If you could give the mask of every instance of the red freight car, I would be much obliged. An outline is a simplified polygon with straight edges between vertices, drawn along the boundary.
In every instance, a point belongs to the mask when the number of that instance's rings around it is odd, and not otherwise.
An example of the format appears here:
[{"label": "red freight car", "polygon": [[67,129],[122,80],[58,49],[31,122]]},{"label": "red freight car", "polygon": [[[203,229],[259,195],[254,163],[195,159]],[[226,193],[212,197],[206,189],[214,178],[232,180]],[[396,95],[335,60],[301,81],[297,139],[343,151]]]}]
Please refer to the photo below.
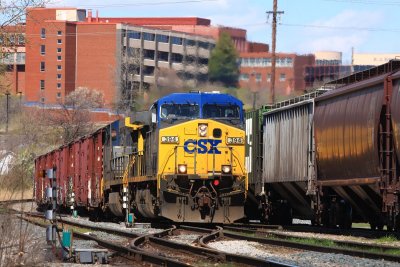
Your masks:
[{"label": "red freight car", "polygon": [[103,175],[103,134],[105,134],[105,127],[94,133],[59,148],[37,158],[35,162],[35,198],[39,205],[45,203],[45,189],[50,186],[50,180],[45,175],[46,169],[55,169],[58,192],[58,204],[64,207],[85,207],[89,209],[93,207],[98,207],[102,201],[102,192],[101,188]]}]

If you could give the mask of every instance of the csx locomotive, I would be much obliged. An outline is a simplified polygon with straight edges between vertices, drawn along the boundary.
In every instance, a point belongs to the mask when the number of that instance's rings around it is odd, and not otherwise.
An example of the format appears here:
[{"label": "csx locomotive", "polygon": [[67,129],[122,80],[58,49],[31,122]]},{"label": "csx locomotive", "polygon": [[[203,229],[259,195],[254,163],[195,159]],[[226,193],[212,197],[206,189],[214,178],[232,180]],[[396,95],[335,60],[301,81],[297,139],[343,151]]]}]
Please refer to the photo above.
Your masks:
[{"label": "csx locomotive", "polygon": [[148,218],[164,217],[173,221],[186,222],[228,223],[244,218],[244,206],[247,190],[247,174],[244,166],[245,154],[245,139],[243,105],[240,101],[232,96],[215,92],[208,93],[193,92],[189,93],[175,93],[161,98],[153,104],[148,112],[142,112],[126,118],[123,124],[117,121],[89,135],[40,157],[36,158],[36,199],[40,202],[46,202],[42,192],[50,185],[42,170],[55,167],[59,194],[59,203],[70,208],[88,208],[91,213],[100,212],[110,212],[116,216],[124,216],[129,213]]}]

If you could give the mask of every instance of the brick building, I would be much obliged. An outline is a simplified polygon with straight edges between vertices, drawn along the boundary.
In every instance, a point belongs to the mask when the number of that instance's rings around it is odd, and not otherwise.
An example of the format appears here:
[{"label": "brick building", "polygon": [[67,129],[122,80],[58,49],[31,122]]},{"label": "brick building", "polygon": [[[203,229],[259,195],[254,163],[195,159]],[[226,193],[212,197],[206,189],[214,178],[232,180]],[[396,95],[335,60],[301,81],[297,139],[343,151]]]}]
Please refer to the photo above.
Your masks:
[{"label": "brick building", "polygon": [[13,94],[25,94],[25,25],[21,24],[20,25],[4,27],[0,36],[0,45],[1,49],[0,54],[0,62],[4,67],[5,74],[0,82],[2,89],[8,91]]},{"label": "brick building", "polygon": [[[128,91],[134,88],[145,89],[153,84],[157,84],[157,74],[159,70],[164,68],[174,70],[182,77],[196,84],[198,80],[206,80],[208,59],[215,42],[214,38],[183,33],[169,30],[132,25],[130,21],[124,18],[105,19],[93,18],[90,11],[86,18],[86,10],[71,8],[34,8],[29,10],[30,15],[26,22],[26,33],[29,41],[26,47],[26,100],[30,102],[55,103],[62,102],[65,96],[78,87],[85,87],[102,92],[108,104],[115,103],[121,95],[133,95]],[[195,23],[202,20],[196,18]]]},{"label": "brick building", "polygon": [[[304,79],[305,66],[312,65],[315,63],[315,59],[314,55],[302,55],[282,53],[276,53],[275,89],[276,95],[289,95],[295,90],[304,90],[306,87]],[[240,72],[239,83],[240,87],[249,89],[253,91],[268,90],[271,88],[271,53],[265,53],[249,52],[249,53],[240,53]]]},{"label": "brick building", "polygon": [[174,31],[213,38],[217,41],[223,32],[229,33],[238,52],[268,52],[269,48],[267,44],[252,42],[247,42],[247,31],[244,29],[222,26],[211,26],[211,20],[202,18],[192,17],[185,17],[181,18],[175,17],[168,17],[150,18],[142,17],[140,18],[96,18],[100,22],[106,23],[115,22],[122,22],[134,25],[146,26],[161,29]]}]

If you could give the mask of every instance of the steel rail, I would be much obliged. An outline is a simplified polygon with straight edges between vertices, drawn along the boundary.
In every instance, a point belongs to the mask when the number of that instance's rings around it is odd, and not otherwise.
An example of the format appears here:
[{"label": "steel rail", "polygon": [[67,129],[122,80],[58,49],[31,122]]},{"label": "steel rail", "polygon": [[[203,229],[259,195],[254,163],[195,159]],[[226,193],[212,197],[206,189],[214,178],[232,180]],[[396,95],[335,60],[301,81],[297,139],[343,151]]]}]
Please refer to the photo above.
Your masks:
[{"label": "steel rail", "polygon": [[[73,222],[61,218],[57,220],[66,224],[88,229],[105,232],[111,234],[133,238],[135,239],[131,243],[131,251],[139,251],[149,255],[152,255],[139,248],[140,245],[147,240],[161,246],[187,251],[195,254],[210,257],[216,260],[237,263],[245,264],[249,266],[289,267],[294,266],[277,262],[264,260],[256,258],[240,255],[226,253],[207,247],[197,247],[176,242],[162,238],[174,231],[177,227],[170,228],[158,233],[147,235],[140,235],[127,231],[85,224],[77,222]],[[209,234],[211,230],[197,227],[190,227],[189,231],[195,231]],[[77,235],[74,231],[74,235],[83,239],[88,237],[88,235],[82,234]],[[28,216],[43,218],[43,215],[35,213]],[[91,240],[98,241],[96,237],[90,236]],[[99,240],[99,242],[107,242],[103,240]],[[120,245],[112,244],[116,247]],[[145,257],[143,260],[147,261]],[[102,247],[103,245],[99,243]]]},{"label": "steel rail", "polygon": [[175,226],[162,232],[142,237],[138,237],[138,238],[132,241],[131,246],[137,249],[141,249],[138,247],[147,240],[156,244],[159,245],[180,250],[188,251],[194,254],[212,258],[218,261],[230,261],[225,258],[223,254],[216,250],[207,248],[193,246],[176,242],[162,238],[173,233],[177,229]]},{"label": "steel rail", "polygon": [[262,259],[243,255],[228,253],[214,249],[213,249],[206,244],[213,240],[215,240],[224,236],[223,228],[217,226],[217,230],[213,230],[202,228],[183,225],[180,225],[179,228],[191,231],[195,231],[203,233],[207,233],[206,235],[202,236],[199,240],[200,245],[207,249],[207,251],[215,251],[227,261],[254,266],[261,266],[280,267],[284,267],[282,266],[288,267],[297,266],[291,264],[283,263],[275,261]]},{"label": "steel rail", "polygon": [[283,230],[291,231],[296,232],[302,232],[321,233],[326,234],[347,235],[357,237],[374,238],[378,238],[385,237],[389,235],[400,239],[400,232],[393,231],[375,230],[368,229],[364,228],[340,229],[336,228],[331,228],[315,226],[307,225],[289,225],[287,226],[282,226]]},{"label": "steel rail", "polygon": [[[74,232],[73,235],[81,239],[90,240],[97,242],[100,246],[117,252],[123,254],[127,256],[129,260],[136,261],[143,261],[159,265],[171,267],[185,267],[190,265],[165,257],[160,256],[151,254],[144,251],[140,251],[136,250],[113,243],[96,237],[92,235],[83,234],[78,232]],[[41,227],[45,227],[48,225],[30,220],[29,218],[23,217],[23,219],[31,223]],[[92,229],[96,228],[97,231],[100,227],[90,227],[82,223],[80,226],[85,228]],[[126,231],[120,231],[120,234],[126,235]],[[74,226],[78,226],[80,223],[75,223]],[[70,223],[67,220],[65,223],[66,224]],[[32,217],[40,217],[36,215]],[[58,227],[57,229],[59,232],[60,230]],[[119,232],[117,230],[115,233]]]},{"label": "steel rail", "polygon": [[[242,234],[233,233],[224,231],[223,233],[225,237],[228,237],[233,239],[237,239],[258,242],[264,244],[279,246],[289,247],[297,249],[307,250],[326,253],[334,253],[360,257],[364,258],[375,259],[380,259],[397,262],[400,262],[400,256],[382,253],[371,252],[355,249],[346,248],[332,247],[313,245],[295,242],[283,239],[264,238],[256,237],[246,236]],[[242,229],[237,229],[236,231],[242,231]],[[370,249],[371,247],[366,246],[364,247]],[[396,249],[394,246],[389,249]],[[383,247],[387,250],[387,245]],[[347,246],[350,243],[346,243]],[[374,248],[378,248],[376,245]]]}]

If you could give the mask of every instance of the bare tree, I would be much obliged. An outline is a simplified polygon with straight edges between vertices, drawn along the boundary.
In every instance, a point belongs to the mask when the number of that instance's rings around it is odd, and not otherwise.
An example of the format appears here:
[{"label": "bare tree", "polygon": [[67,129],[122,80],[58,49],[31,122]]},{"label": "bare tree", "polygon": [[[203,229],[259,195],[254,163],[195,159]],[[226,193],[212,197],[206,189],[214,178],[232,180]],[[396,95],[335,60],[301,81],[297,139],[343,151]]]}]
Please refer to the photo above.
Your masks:
[{"label": "bare tree", "polygon": [[67,96],[64,103],[60,103],[60,108],[51,110],[42,110],[43,118],[45,126],[52,126],[60,129],[61,139],[63,143],[68,143],[79,137],[89,133],[94,129],[95,125],[91,118],[91,110],[97,108],[102,108],[104,105],[104,99],[102,93],[92,89],[84,88],[78,88]]},{"label": "bare tree", "polygon": [[138,109],[138,105],[137,100],[141,98],[139,90],[140,82],[134,80],[136,79],[135,75],[139,74],[140,70],[140,66],[142,61],[142,56],[141,52],[139,48],[127,47],[126,50],[122,51],[121,59],[121,63],[119,71],[114,71],[115,82],[118,89],[116,100],[113,106],[114,110],[118,112],[129,112]]}]

